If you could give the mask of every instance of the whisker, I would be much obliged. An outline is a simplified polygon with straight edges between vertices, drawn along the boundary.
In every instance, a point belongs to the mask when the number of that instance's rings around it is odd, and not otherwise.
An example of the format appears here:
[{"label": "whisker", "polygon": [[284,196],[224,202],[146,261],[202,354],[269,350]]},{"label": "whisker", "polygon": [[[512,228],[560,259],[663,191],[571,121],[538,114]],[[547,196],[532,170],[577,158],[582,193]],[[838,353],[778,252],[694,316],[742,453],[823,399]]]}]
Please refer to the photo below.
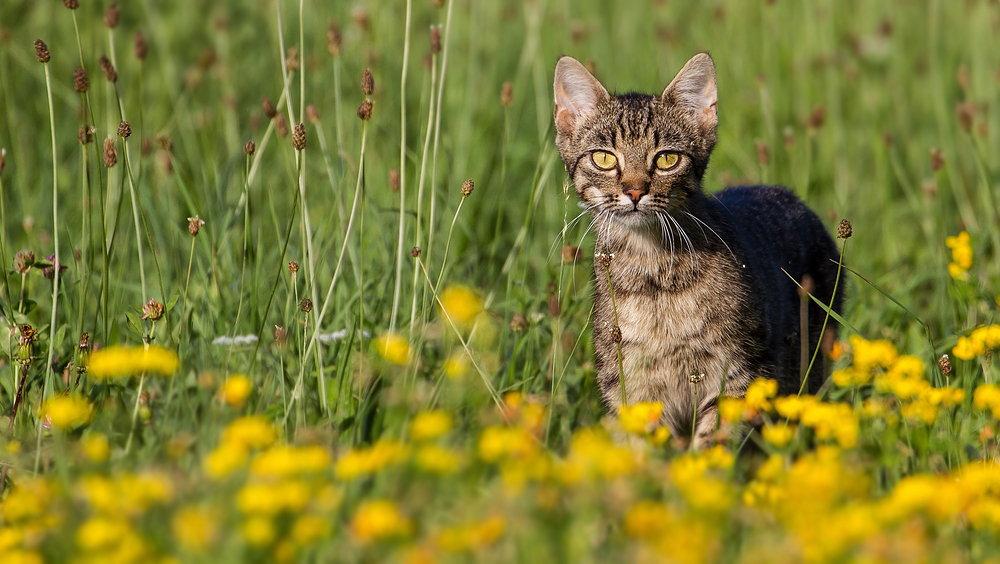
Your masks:
[{"label": "whisker", "polygon": [[722,238],[711,226],[705,223],[701,220],[692,214],[685,211],[684,213],[693,219],[697,222],[710,230],[724,245],[730,253],[734,261],[738,261],[728,244]]}]

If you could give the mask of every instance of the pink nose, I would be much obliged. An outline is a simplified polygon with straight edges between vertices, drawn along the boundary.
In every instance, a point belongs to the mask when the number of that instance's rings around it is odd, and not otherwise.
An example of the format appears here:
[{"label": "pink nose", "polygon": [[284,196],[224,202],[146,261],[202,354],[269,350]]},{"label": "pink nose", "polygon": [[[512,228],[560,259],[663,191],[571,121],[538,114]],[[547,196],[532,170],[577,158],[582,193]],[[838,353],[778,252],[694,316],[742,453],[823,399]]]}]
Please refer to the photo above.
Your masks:
[{"label": "pink nose", "polygon": [[648,193],[648,189],[641,188],[639,189],[631,189],[625,190],[625,193],[631,198],[634,203],[636,203],[640,200],[642,196]]}]

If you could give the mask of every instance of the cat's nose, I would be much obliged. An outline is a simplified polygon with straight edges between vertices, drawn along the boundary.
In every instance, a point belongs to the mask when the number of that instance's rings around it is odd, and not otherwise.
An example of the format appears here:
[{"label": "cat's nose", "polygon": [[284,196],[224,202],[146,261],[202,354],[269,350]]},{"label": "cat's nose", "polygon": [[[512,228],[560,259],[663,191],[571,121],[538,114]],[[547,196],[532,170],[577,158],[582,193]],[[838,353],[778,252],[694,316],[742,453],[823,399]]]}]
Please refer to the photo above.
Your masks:
[{"label": "cat's nose", "polygon": [[649,191],[647,186],[639,184],[635,184],[631,185],[623,185],[623,192],[630,197],[633,203],[637,204],[642,197]]}]

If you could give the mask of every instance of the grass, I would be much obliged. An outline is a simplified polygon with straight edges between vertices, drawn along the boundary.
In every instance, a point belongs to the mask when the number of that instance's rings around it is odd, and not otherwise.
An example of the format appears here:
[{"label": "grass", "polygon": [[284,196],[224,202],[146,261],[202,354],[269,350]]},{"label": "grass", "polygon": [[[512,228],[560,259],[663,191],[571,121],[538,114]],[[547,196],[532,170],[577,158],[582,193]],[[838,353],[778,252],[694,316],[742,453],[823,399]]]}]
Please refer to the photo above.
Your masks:
[{"label": "grass", "polygon": [[[1,317],[9,335],[0,348],[0,550],[35,559],[176,557],[183,561],[438,558],[509,561],[639,559],[666,550],[679,561],[841,560],[884,553],[902,560],[916,546],[932,559],[984,560],[996,547],[1000,499],[973,478],[998,451],[988,386],[999,376],[992,353],[958,355],[974,328],[998,323],[1000,215],[997,7],[989,2],[793,2],[635,3],[626,9],[592,1],[330,3],[312,2],[178,2],[123,3],[119,26],[104,26],[104,5],[85,1],[74,11],[49,3],[2,3],[0,12],[0,209]],[[719,142],[705,180],[706,191],[749,182],[792,187],[834,231],[842,217],[852,221],[839,373],[845,386],[829,384],[827,400],[798,416],[766,393],[732,409],[775,430],[748,436],[759,452],[735,456],[740,444],[695,455],[648,427],[640,412],[621,417],[631,441],[607,439],[593,374],[590,317],[593,249],[552,140],[551,70],[561,53],[589,62],[610,89],[660,92],[691,54],[710,50],[717,65],[720,99]],[[169,377],[140,365],[130,377],[101,377],[83,370],[90,351],[115,345],[163,346],[181,361]],[[260,105],[266,95],[292,126],[305,121],[306,148],[297,152]],[[963,390],[962,398],[923,391],[909,397],[902,386],[917,380]],[[363,70],[374,75],[371,120],[358,119]],[[72,406],[43,402],[80,395],[95,408],[74,420]],[[32,57],[35,38],[46,40],[53,58],[43,66]],[[82,64],[90,79],[89,93],[74,92],[73,71]],[[18,250],[32,251],[37,262],[23,273],[12,267]],[[953,253],[972,253],[971,267],[949,275]],[[101,157],[108,136],[117,147],[118,165],[108,168]],[[55,280],[43,275],[50,255],[67,268]],[[106,81],[97,60],[106,53],[119,81]],[[441,53],[430,53],[431,25],[441,25]],[[94,144],[80,147],[75,132],[94,125]],[[148,58],[133,53],[136,31],[149,43]],[[951,250],[945,240],[964,231],[971,241]],[[937,371],[937,358],[951,354],[952,373]],[[195,215],[206,221],[195,237],[187,229]],[[503,84],[511,84],[512,104],[501,106]],[[150,314],[148,299],[164,306],[162,319]],[[133,132],[126,140],[116,133],[125,119]]]}]

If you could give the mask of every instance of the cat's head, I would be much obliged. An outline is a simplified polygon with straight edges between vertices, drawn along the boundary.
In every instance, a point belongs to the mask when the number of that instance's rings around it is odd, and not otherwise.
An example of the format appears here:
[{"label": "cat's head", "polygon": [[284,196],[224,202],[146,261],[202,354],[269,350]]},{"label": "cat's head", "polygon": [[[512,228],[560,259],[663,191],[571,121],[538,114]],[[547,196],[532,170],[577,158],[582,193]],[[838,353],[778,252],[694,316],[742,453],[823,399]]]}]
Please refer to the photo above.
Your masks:
[{"label": "cat's head", "polygon": [[714,65],[709,55],[704,53],[693,56],[659,96],[636,94],[612,95],[579,61],[567,56],[561,58],[556,66],[554,79],[556,143],[568,171],[584,204],[596,215],[607,212],[604,217],[614,218],[619,225],[634,227],[652,224],[661,212],[671,213],[698,191],[716,139],[717,113],[717,97]]}]

